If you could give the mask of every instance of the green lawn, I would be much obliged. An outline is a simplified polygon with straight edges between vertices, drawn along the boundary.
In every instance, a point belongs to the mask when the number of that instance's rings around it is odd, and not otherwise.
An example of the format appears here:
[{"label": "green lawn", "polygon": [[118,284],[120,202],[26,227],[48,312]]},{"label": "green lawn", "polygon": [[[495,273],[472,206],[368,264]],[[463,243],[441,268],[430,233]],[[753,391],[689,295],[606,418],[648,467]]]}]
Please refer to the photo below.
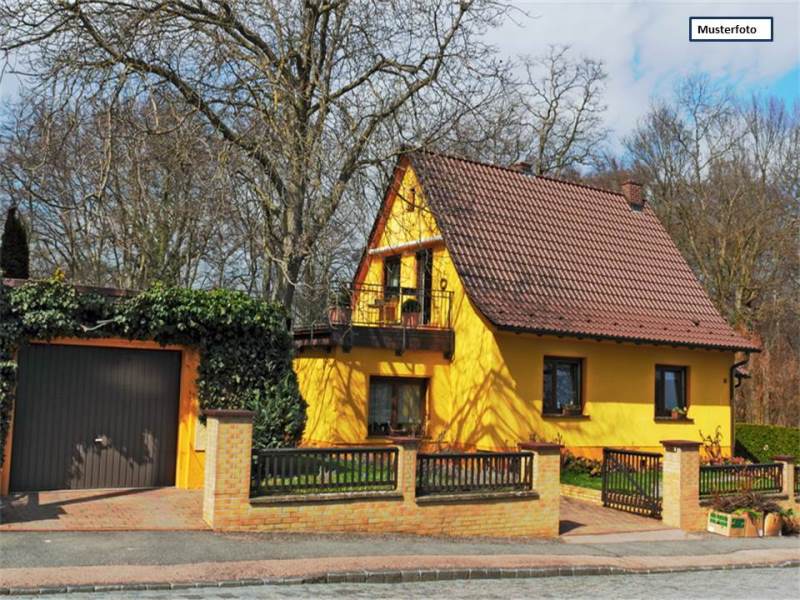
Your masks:
[{"label": "green lawn", "polygon": [[602,490],[602,477],[598,476],[596,477],[592,476],[587,473],[567,470],[563,470],[561,473],[561,483],[598,490]]}]

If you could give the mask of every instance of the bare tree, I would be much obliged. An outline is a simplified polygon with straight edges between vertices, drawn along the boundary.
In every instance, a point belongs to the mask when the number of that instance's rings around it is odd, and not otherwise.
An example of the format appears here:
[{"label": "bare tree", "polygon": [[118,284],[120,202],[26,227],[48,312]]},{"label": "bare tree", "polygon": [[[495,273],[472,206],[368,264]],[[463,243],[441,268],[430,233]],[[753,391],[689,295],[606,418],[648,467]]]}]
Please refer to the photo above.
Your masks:
[{"label": "bare tree", "polygon": [[[145,105],[135,101],[103,103],[91,99],[64,103],[59,99],[37,99],[24,95],[7,117],[0,132],[0,194],[10,203],[22,206],[28,214],[33,235],[34,272],[44,276],[59,267],[74,281],[88,284],[140,288],[156,280],[178,285],[198,285],[214,278],[211,258],[227,250],[222,227],[229,209],[225,172],[219,168],[214,145],[209,145],[204,124],[197,119],[177,123],[167,100],[156,99]],[[149,128],[161,128],[165,133],[150,135]]]},{"label": "bare tree", "polygon": [[[134,3],[110,0],[18,0],[0,7],[0,49],[17,52],[29,75],[42,85],[53,85],[68,93],[107,94],[123,88],[125,96],[137,97],[165,87],[182,99],[185,117],[198,113],[219,138],[247,159],[239,175],[260,203],[267,265],[263,266],[264,288],[290,306],[304,264],[342,202],[355,175],[383,160],[402,143],[418,140],[418,131],[435,121],[434,130],[481,103],[487,94],[487,83],[498,70],[491,48],[482,42],[482,34],[505,14],[507,6],[493,0],[418,0],[367,1],[323,0],[255,2],[244,0],[189,1],[145,0]],[[392,140],[391,148],[373,144],[379,136]]]},{"label": "bare tree", "polygon": [[648,186],[653,206],[720,310],[740,329],[754,332],[763,340],[764,352],[752,362],[755,385],[739,404],[738,417],[796,425],[800,399],[800,328],[796,316],[800,311],[800,258],[796,247],[800,222],[798,186],[798,157],[800,153],[800,107],[788,108],[779,100],[754,97],[744,102],[705,77],[691,77],[680,83],[672,99],[657,103],[625,142],[631,159],[630,169]]},{"label": "bare tree", "polygon": [[602,62],[587,58],[573,58],[569,46],[551,46],[546,53],[535,57],[525,56],[513,67],[522,77],[502,79],[503,92],[479,114],[473,114],[457,123],[449,145],[452,151],[499,164],[509,164],[520,161],[530,162],[533,174],[573,177],[580,171],[594,166],[603,151],[608,131],[602,123],[606,108],[602,101],[606,76]]}]

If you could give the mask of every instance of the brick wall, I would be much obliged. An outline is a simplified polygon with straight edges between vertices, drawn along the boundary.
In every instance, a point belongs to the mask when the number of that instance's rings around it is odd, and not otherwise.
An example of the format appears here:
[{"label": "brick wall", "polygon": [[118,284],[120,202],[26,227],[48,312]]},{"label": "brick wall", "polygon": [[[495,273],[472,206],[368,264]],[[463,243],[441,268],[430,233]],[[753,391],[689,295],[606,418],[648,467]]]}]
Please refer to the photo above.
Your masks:
[{"label": "brick wall", "polygon": [[409,440],[399,445],[398,489],[388,492],[363,492],[329,495],[302,495],[277,499],[266,497],[249,499],[252,418],[244,411],[207,411],[208,422],[203,517],[214,530],[231,531],[402,533],[426,535],[516,537],[522,536],[557,537],[559,524],[560,464],[559,446],[550,444],[530,444],[524,449],[535,453],[533,487],[530,491],[499,494],[483,494],[440,497],[415,497],[417,442]]}]

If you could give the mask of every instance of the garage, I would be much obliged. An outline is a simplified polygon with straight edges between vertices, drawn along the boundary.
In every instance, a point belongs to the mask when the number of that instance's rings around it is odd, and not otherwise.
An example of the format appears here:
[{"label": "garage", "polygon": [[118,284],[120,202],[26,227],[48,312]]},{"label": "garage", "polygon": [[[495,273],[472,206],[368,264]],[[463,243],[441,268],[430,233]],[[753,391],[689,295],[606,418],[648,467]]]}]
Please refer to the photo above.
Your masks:
[{"label": "garage", "polygon": [[68,489],[171,486],[175,484],[181,373],[181,351],[52,344],[31,344],[20,347],[18,358],[17,396],[14,410],[10,481],[10,491],[17,492]]}]

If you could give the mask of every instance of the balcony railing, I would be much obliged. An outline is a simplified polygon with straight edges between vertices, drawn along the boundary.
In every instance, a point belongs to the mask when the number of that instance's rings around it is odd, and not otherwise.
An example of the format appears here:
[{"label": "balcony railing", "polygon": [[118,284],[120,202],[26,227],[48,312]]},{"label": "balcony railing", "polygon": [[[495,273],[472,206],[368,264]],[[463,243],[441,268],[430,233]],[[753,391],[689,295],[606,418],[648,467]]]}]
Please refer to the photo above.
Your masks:
[{"label": "balcony railing", "polygon": [[385,286],[373,284],[339,286],[331,296],[325,318],[330,326],[351,326],[384,327],[412,329],[451,329],[451,307],[452,291],[420,290],[414,288]]}]

